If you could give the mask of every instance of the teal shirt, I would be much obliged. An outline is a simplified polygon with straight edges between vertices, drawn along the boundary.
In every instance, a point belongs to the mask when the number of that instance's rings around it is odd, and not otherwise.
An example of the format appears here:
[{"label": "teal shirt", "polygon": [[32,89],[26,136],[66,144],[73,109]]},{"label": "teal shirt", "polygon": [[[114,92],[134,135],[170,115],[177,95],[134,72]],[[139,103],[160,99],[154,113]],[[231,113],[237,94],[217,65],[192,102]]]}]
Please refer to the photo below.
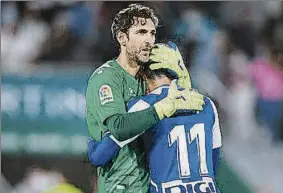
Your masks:
[{"label": "teal shirt", "polygon": [[[115,60],[110,60],[94,71],[88,82],[86,97],[87,122],[90,135],[96,140],[100,141],[103,134],[107,129],[104,123],[105,120],[113,115],[126,113],[126,103],[134,97],[142,96],[144,90],[137,80],[123,69]],[[98,193],[125,192],[134,193],[147,193],[149,184],[149,173],[146,164],[145,155],[139,140],[139,139],[122,148],[116,158],[111,163],[104,167],[99,171],[98,186]]]}]

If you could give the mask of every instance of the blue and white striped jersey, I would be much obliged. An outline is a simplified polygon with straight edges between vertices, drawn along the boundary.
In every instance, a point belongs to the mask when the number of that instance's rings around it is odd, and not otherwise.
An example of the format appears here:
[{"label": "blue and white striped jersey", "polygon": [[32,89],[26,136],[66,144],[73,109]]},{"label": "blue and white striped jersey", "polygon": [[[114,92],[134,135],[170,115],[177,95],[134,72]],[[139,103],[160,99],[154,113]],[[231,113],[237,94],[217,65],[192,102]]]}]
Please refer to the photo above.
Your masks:
[{"label": "blue and white striped jersey", "polygon": [[[151,182],[151,193],[158,192],[167,193],[171,192],[192,193],[216,192],[213,167],[213,149],[218,148],[222,146],[218,114],[214,103],[207,97],[205,97],[205,101],[204,110],[194,114],[186,115],[181,115],[170,118],[166,118],[162,120],[151,129],[152,137],[152,145],[148,155],[149,159]],[[158,88],[148,95],[129,102],[128,107],[128,112],[140,111],[147,108],[168,95],[168,86],[163,86]]]}]

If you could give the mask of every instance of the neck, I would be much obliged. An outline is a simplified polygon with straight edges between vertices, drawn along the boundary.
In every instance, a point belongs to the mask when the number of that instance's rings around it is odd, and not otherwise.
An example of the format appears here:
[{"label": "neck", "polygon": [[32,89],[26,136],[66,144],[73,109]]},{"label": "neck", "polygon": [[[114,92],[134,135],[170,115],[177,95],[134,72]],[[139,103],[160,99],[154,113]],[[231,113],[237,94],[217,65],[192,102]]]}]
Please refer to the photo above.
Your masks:
[{"label": "neck", "polygon": [[133,76],[135,77],[140,67],[137,63],[137,62],[132,59],[123,48],[121,52],[116,60],[121,67],[127,72]]}]

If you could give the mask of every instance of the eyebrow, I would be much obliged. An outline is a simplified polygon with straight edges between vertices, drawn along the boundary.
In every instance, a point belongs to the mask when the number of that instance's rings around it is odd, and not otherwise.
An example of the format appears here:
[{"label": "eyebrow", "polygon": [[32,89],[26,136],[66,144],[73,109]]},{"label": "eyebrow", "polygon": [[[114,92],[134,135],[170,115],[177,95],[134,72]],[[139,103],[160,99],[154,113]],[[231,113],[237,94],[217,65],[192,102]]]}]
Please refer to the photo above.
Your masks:
[{"label": "eyebrow", "polygon": [[148,32],[148,30],[146,29],[139,29],[135,32]]},{"label": "eyebrow", "polygon": [[156,32],[155,28],[154,30],[143,29],[139,29],[135,32],[146,32],[150,31],[152,33],[156,33]]}]

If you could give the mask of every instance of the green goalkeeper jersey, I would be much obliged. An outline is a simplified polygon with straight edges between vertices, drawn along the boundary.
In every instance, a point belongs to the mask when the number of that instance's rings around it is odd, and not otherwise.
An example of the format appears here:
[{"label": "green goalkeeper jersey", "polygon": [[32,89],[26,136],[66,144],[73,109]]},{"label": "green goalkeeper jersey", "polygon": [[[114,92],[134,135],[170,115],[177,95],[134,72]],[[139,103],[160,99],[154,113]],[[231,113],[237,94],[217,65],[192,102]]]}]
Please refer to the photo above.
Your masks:
[{"label": "green goalkeeper jersey", "polygon": [[[100,141],[103,135],[107,130],[106,126],[103,123],[105,120],[113,115],[126,113],[126,105],[128,101],[134,97],[141,96],[144,91],[144,83],[140,83],[120,66],[115,60],[110,60],[94,71],[89,80],[86,95],[87,119],[89,133],[95,140]],[[124,146],[116,157],[112,162],[99,170],[98,185],[98,193],[147,193],[149,184],[149,174],[145,162],[145,157],[142,142],[138,139],[128,145]]]}]

